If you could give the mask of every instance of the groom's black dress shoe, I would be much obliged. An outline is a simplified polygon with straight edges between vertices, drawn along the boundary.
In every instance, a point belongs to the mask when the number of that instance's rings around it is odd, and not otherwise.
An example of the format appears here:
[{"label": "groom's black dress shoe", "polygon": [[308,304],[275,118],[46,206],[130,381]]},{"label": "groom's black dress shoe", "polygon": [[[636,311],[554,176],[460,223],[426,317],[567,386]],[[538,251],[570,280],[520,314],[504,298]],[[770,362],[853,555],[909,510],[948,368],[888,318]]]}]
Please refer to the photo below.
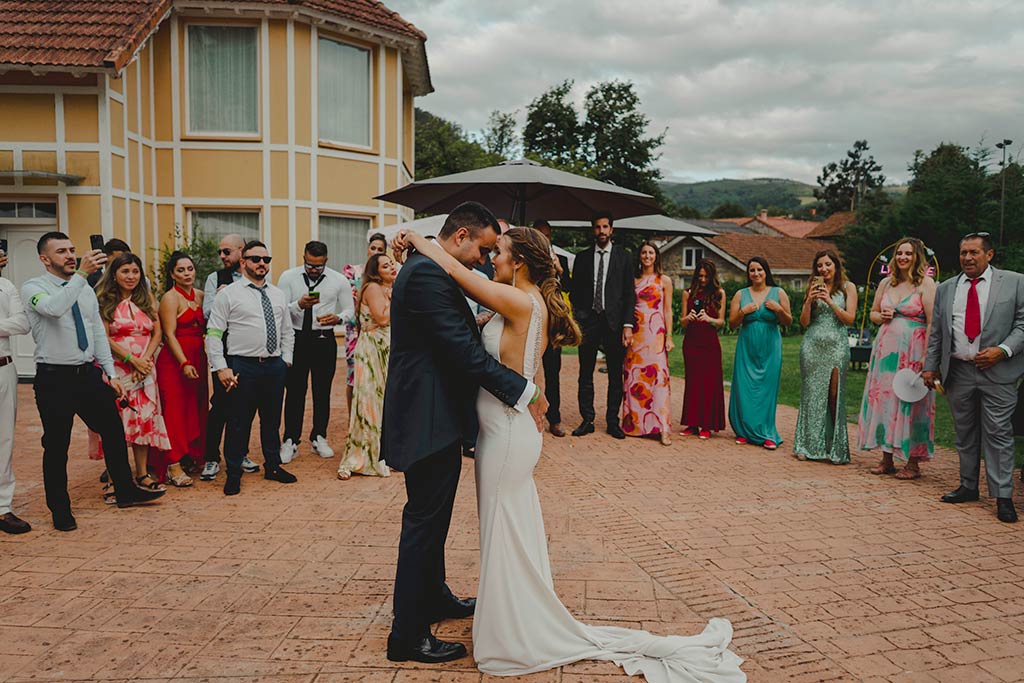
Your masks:
[{"label": "groom's black dress shoe", "polygon": [[474,615],[476,603],[476,598],[457,599],[453,597],[444,606],[438,609],[430,623],[436,623],[448,619],[461,619]]},{"label": "groom's black dress shoe", "polygon": [[607,428],[607,433],[616,439],[625,439],[625,434],[619,425],[612,425]]},{"label": "groom's black dress shoe", "polygon": [[941,497],[941,501],[947,503],[958,503],[978,501],[979,497],[978,491],[961,486],[955,490],[946,494]]},{"label": "groom's black dress shoe", "polygon": [[583,421],[577,428],[573,430],[572,435],[578,437],[593,433],[594,433],[595,429],[593,422],[589,421]]},{"label": "groom's black dress shoe", "polygon": [[1018,516],[1011,498],[997,498],[997,517],[1001,522],[1010,523],[1014,523],[1018,521]]},{"label": "groom's black dress shoe", "polygon": [[463,644],[438,640],[432,634],[428,634],[412,642],[404,641],[392,632],[388,637],[387,652],[387,659],[394,662],[413,661],[430,664],[446,662],[467,656],[466,648]]}]

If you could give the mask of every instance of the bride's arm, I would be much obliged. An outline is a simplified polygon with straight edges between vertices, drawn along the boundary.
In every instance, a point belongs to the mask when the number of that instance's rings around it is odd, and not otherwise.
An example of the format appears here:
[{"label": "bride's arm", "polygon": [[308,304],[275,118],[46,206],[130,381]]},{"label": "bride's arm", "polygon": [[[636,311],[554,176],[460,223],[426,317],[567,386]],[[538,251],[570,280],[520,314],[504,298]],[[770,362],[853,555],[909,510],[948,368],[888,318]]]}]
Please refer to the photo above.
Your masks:
[{"label": "bride's arm", "polygon": [[529,295],[512,286],[495,282],[475,274],[436,243],[413,231],[404,234],[404,240],[419,252],[437,263],[452,277],[468,296],[485,307],[500,314],[509,321],[519,320],[530,314],[532,306]]}]

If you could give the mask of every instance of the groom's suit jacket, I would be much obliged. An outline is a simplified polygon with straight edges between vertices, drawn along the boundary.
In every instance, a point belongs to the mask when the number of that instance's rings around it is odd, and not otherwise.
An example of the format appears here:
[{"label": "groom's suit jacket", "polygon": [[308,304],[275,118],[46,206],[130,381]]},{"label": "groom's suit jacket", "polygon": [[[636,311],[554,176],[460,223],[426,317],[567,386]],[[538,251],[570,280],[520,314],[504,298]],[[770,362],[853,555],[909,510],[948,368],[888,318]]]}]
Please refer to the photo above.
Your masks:
[{"label": "groom's suit jacket", "polygon": [[[983,313],[980,345],[981,349],[1002,345],[1010,349],[1013,355],[983,372],[994,384],[1014,384],[1024,373],[1024,276],[1014,272],[992,268],[992,280],[985,309]],[[924,370],[939,372],[944,382],[949,376],[949,367],[952,350],[952,316],[954,296],[961,275],[943,281],[937,288]]]},{"label": "groom's suit jacket", "polygon": [[475,319],[459,286],[439,265],[421,254],[413,253],[402,268],[393,286],[391,305],[391,347],[384,400],[381,445],[381,458],[397,471],[404,471],[418,461],[477,433],[476,399],[481,386],[507,405],[515,405],[526,390],[528,380],[501,364],[485,351]]}]

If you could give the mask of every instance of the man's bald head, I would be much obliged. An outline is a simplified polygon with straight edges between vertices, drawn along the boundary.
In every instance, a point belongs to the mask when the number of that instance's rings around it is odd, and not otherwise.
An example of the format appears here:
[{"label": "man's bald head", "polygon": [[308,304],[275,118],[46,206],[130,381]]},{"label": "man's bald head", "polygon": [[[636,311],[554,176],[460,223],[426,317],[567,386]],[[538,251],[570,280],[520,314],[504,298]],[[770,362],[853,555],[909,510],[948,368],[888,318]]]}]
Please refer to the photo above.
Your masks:
[{"label": "man's bald head", "polygon": [[223,236],[219,244],[218,254],[224,267],[233,270],[238,270],[241,260],[242,250],[246,243],[241,235],[232,233]]}]

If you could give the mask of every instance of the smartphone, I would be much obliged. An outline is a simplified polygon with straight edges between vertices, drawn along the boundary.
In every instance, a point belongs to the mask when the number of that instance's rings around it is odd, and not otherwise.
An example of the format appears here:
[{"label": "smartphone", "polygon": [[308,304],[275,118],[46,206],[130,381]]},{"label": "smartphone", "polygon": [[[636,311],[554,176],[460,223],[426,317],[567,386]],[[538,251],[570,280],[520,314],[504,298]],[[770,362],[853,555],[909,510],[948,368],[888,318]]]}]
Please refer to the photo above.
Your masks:
[{"label": "smartphone", "polygon": [[224,285],[229,285],[234,282],[233,273],[229,270],[225,268],[217,271],[217,283],[218,287]]},{"label": "smartphone", "polygon": [[700,299],[695,299],[690,306],[691,310],[694,314],[699,314],[703,307],[703,301]]},{"label": "smartphone", "polygon": [[102,250],[105,243],[104,238],[102,234],[92,234],[89,236],[90,246],[90,250]]},{"label": "smartphone", "polygon": [[6,239],[0,239],[0,252],[2,252],[6,255],[8,252],[8,240]]},{"label": "smartphone", "polygon": [[811,284],[810,286],[811,290],[824,286],[824,278],[821,276],[813,276],[811,279]]},{"label": "smartphone", "polygon": [[320,296],[320,292],[318,291],[311,290],[308,292],[308,296],[315,299],[319,300]]}]

